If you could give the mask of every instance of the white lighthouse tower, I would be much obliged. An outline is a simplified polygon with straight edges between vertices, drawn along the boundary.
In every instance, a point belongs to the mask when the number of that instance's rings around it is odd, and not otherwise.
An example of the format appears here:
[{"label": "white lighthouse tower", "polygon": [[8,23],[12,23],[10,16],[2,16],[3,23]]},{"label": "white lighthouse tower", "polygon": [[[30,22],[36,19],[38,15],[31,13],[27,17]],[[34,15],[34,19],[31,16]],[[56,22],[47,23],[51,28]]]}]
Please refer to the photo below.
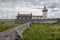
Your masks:
[{"label": "white lighthouse tower", "polygon": [[42,11],[43,15],[43,18],[47,18],[48,9],[46,7],[45,5]]}]

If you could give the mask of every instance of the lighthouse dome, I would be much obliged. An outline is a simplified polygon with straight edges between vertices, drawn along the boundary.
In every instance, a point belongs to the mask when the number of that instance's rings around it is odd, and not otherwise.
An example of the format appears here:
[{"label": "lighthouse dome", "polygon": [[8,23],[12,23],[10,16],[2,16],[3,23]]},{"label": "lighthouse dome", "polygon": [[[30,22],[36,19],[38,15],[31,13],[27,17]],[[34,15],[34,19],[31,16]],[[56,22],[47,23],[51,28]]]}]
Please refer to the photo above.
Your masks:
[{"label": "lighthouse dome", "polygon": [[45,7],[47,6],[45,6],[42,11],[43,12],[48,12],[48,9]]}]

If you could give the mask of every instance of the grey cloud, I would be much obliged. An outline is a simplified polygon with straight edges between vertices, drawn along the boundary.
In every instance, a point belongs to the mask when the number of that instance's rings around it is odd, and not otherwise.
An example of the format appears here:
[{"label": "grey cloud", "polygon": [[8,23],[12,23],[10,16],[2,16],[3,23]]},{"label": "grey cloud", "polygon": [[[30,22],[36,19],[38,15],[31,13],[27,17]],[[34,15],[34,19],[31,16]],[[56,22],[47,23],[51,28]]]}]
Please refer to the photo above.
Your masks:
[{"label": "grey cloud", "polygon": [[[60,8],[60,2],[54,2],[53,3],[53,0],[52,0],[51,1],[52,1],[52,2],[49,1],[51,0],[1,0],[0,1],[0,20],[2,18],[11,18],[9,19],[14,18],[16,18],[17,12],[18,14],[18,9],[21,9],[21,5],[23,7],[28,7],[32,6],[33,8],[33,6],[37,6],[37,5],[41,6],[45,4],[50,8]],[[36,8],[40,9],[40,7],[38,7]],[[30,5],[31,6],[29,6],[29,5]],[[9,17],[7,17],[7,16],[8,16]],[[59,0],[59,1],[60,1],[60,0]],[[35,7],[34,7],[34,8],[35,8]]]},{"label": "grey cloud", "polygon": [[51,4],[47,7],[51,8],[55,8],[59,5],[56,3],[49,3]]}]

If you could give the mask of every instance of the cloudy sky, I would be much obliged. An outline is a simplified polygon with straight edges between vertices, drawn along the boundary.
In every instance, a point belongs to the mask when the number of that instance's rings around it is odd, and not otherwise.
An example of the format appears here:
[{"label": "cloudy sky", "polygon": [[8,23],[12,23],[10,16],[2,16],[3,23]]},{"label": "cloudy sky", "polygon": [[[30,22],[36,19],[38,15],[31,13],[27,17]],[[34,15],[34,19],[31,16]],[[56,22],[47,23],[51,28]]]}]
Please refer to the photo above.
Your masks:
[{"label": "cloudy sky", "polygon": [[49,10],[48,15],[49,18],[56,18],[54,17],[59,18],[60,16],[60,0],[0,0],[0,19],[15,19],[18,13],[18,12],[22,14],[23,12],[23,14],[26,13],[31,13],[31,11],[33,15],[42,15],[42,12],[41,11],[45,4]]}]

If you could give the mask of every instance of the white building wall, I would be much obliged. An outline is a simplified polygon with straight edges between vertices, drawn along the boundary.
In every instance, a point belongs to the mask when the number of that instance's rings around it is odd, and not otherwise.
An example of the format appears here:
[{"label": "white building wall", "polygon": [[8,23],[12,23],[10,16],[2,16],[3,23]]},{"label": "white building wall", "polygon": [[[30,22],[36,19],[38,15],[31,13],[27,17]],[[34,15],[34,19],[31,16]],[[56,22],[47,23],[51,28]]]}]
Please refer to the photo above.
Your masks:
[{"label": "white building wall", "polygon": [[47,12],[43,12],[43,18],[47,18]]}]

